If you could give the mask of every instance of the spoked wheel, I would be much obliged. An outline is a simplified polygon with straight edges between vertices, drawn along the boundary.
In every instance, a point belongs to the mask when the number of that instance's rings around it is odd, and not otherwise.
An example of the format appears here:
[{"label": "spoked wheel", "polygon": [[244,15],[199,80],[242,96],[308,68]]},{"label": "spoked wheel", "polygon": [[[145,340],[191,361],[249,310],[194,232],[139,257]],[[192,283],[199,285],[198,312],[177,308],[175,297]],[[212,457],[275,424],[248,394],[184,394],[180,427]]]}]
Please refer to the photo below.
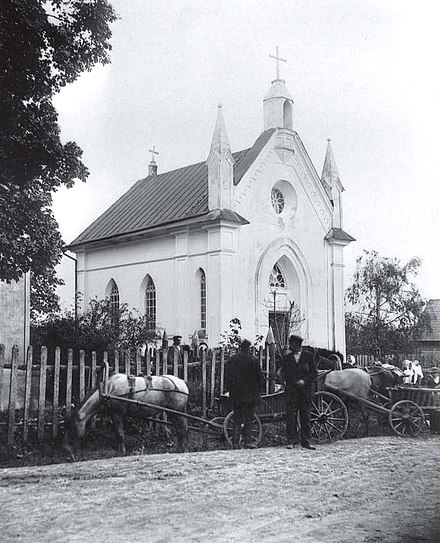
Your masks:
[{"label": "spoked wheel", "polygon": [[[258,416],[254,415],[252,424],[251,441],[252,445],[258,446],[261,441],[262,435],[262,425],[260,420]],[[227,416],[224,422],[224,434],[227,441],[230,446],[234,445],[233,444],[233,423],[234,411],[231,411]],[[240,441],[240,446],[241,448],[244,444],[241,436]]]},{"label": "spoked wheel", "polygon": [[207,423],[203,429],[203,439],[205,447],[209,450],[226,449],[230,447],[226,439],[224,432],[224,427],[225,417],[216,417],[211,420],[209,424]]},{"label": "spoked wheel", "polygon": [[346,406],[340,398],[334,394],[327,392],[316,392],[312,400],[311,417],[311,436],[314,441],[318,443],[323,443],[335,441],[342,438],[347,430],[348,424],[348,414]]},{"label": "spoked wheel", "polygon": [[423,412],[419,405],[409,400],[403,400],[394,404],[391,409],[389,415],[389,420],[391,427],[396,434],[400,436],[415,436],[419,434],[425,425],[425,417]]}]

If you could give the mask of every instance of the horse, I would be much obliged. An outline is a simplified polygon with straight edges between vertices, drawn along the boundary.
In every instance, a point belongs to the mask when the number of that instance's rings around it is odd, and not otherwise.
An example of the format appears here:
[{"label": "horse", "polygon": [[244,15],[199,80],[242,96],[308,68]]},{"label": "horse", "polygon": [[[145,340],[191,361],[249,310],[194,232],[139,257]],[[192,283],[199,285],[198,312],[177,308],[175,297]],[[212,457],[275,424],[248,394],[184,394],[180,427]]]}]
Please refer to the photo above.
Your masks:
[{"label": "horse", "polygon": [[369,373],[371,380],[371,387],[373,391],[377,392],[383,396],[389,397],[388,389],[402,384],[404,375],[402,371],[399,368],[389,365],[384,366],[382,365],[365,366],[365,370]]},{"label": "horse", "polygon": [[318,370],[338,370],[342,369],[342,365],[343,355],[340,353],[335,351],[331,351],[327,349],[320,348],[309,346],[304,346],[303,349],[314,354],[316,366]]},{"label": "horse", "polygon": [[[148,418],[156,415],[161,412],[161,407],[184,413],[186,408],[189,392],[187,385],[182,379],[172,375],[150,376],[146,377],[140,376],[136,377],[118,373],[113,374],[107,380],[108,370],[108,363],[104,368],[104,396],[102,396],[98,387],[85,397],[79,405],[73,410],[70,422],[65,438],[65,444],[73,459],[73,454],[69,444],[70,440],[76,441],[84,436],[87,422],[105,405],[112,418],[117,442],[119,454],[125,455],[126,451],[123,427],[123,420],[125,416],[131,416],[139,418]],[[168,418],[173,425],[177,436],[177,447],[179,452],[188,452],[188,432],[187,419],[177,414],[167,413]],[[134,403],[112,399],[106,399],[105,394],[142,403],[152,404],[158,407],[145,406]]]},{"label": "horse", "polygon": [[351,398],[343,394],[346,392],[353,395],[361,401],[357,401],[366,427],[366,435],[369,435],[369,413],[362,399],[367,399],[372,388],[372,381],[369,373],[360,368],[346,368],[338,371],[331,371],[325,375],[324,388],[327,387],[334,393],[341,391],[340,397],[346,404]]}]

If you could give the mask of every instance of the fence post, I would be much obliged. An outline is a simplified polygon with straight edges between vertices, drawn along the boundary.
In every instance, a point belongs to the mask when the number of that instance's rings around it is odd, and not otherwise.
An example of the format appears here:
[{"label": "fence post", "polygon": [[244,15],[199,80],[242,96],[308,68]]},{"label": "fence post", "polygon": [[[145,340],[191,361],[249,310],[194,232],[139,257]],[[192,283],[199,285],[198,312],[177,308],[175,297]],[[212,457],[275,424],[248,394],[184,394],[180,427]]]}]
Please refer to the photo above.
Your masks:
[{"label": "fence post", "polygon": [[178,377],[179,355],[179,351],[176,350],[178,349],[174,349],[173,366],[173,375]]},{"label": "fence post", "polygon": [[162,352],[162,375],[168,374],[168,360],[167,355],[166,357],[163,351]]},{"label": "fence post", "polygon": [[131,375],[131,352],[129,349],[125,349],[123,352],[124,356],[124,362],[125,374],[127,375]]},{"label": "fence post", "polygon": [[202,411],[202,417],[206,417],[206,410],[207,402],[206,404],[207,384],[207,352],[205,349],[202,354],[201,366],[202,374],[202,407],[201,405]]},{"label": "fence post", "polygon": [[26,368],[25,394],[24,401],[23,431],[23,438],[25,443],[28,438],[28,426],[29,418],[30,402],[32,382],[32,376],[33,354],[33,350],[32,346],[29,346],[27,351]]},{"label": "fence post", "polygon": [[[96,386],[97,377],[96,373],[97,363],[97,355],[96,351],[93,351],[91,357],[91,375],[90,382],[92,391]],[[96,416],[93,416],[91,422],[91,427],[92,429],[96,428]],[[105,352],[104,355],[106,354]]]},{"label": "fence post", "polygon": [[160,351],[157,347],[154,351],[155,355],[155,373],[156,375],[160,375]]},{"label": "fence post", "polygon": [[223,348],[221,348],[220,351],[220,396],[223,394],[224,390],[224,377],[225,357],[225,352]]},{"label": "fence post", "polygon": [[17,394],[17,381],[18,359],[19,350],[17,345],[14,345],[12,349],[11,371],[10,378],[9,410],[8,417],[8,429],[7,444],[12,445],[14,440],[15,426],[16,392]]},{"label": "fence post", "polygon": [[2,400],[3,377],[3,373],[5,360],[4,361],[5,348],[4,344],[0,344],[0,411],[4,408]]},{"label": "fence post", "polygon": [[187,351],[184,351],[183,356],[183,379],[186,383],[188,380],[188,360],[189,356]]},{"label": "fence post", "polygon": [[72,405],[72,386],[73,364],[73,349],[68,349],[67,367],[66,372],[66,418],[70,418]]},{"label": "fence post", "polygon": [[42,442],[44,438],[45,412],[46,383],[47,354],[47,347],[42,345],[41,352],[40,372],[39,387],[38,417],[37,438],[39,442]]},{"label": "fence post", "polygon": [[137,348],[136,351],[136,376],[141,374],[142,373],[141,362],[141,352],[140,348]]},{"label": "fence post", "polygon": [[149,376],[151,375],[151,355],[150,350],[151,349],[147,348],[145,353],[146,375]]},{"label": "fence post", "polygon": [[57,346],[55,350],[54,374],[53,393],[52,418],[52,437],[55,438],[58,434],[59,414],[58,410],[59,402],[59,388],[60,368],[60,364],[61,354],[60,347]]},{"label": "fence post", "polygon": [[119,359],[120,355],[119,350],[115,350],[114,355],[114,369],[115,373],[119,373]]},{"label": "fence post", "polygon": [[81,402],[85,395],[85,354],[84,350],[80,350],[79,369],[79,393],[80,400]]},{"label": "fence post", "polygon": [[215,384],[216,362],[216,350],[212,348],[211,355],[211,373],[210,394],[210,409],[212,412],[213,406],[214,408],[215,390]]}]

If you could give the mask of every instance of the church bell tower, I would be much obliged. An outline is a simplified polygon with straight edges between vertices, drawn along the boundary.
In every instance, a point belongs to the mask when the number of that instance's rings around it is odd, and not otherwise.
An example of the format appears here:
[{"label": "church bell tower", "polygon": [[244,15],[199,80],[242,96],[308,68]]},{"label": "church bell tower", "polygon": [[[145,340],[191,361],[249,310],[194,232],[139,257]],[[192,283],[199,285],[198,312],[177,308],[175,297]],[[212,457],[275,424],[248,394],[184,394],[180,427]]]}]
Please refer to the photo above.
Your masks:
[{"label": "church bell tower", "polygon": [[276,50],[276,55],[268,55],[276,60],[276,79],[273,80],[270,88],[263,101],[264,117],[264,130],[275,128],[283,128],[293,130],[293,101],[285,84],[284,80],[280,78],[280,62],[288,62],[279,56],[279,48],[277,45]]}]

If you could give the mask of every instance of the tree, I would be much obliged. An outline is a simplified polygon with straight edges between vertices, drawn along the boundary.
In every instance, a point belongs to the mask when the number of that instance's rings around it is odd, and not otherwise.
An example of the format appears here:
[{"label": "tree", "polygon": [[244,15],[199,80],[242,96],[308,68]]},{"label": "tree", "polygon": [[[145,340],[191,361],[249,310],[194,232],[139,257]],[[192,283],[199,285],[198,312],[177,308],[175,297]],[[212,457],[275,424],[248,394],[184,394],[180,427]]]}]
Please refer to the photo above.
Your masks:
[{"label": "tree", "polygon": [[347,348],[349,352],[371,354],[381,357],[386,354],[410,352],[412,339],[417,330],[428,325],[422,316],[425,302],[416,286],[412,281],[419,271],[421,260],[416,257],[411,259],[403,266],[398,259],[380,257],[376,251],[365,251],[357,260],[353,283],[346,291],[347,308],[346,313],[346,328]]},{"label": "tree", "polygon": [[54,348],[58,346],[64,351],[69,348],[100,351],[122,349],[136,349],[148,343],[157,343],[161,337],[161,330],[152,330],[147,317],[139,315],[136,311],[129,311],[127,305],[123,304],[117,308],[108,299],[102,300],[91,300],[87,309],[80,315],[76,317],[72,311],[68,311],[61,314],[54,313],[38,323],[33,323],[31,330],[31,342],[37,352],[42,345],[48,347],[49,353],[53,353]]},{"label": "tree", "polygon": [[56,301],[54,290],[59,281],[51,271],[61,261],[63,244],[51,207],[52,193],[62,186],[71,187],[77,179],[85,181],[89,172],[81,161],[82,151],[75,142],[62,143],[57,114],[52,102],[53,97],[63,86],[74,81],[82,72],[91,70],[97,63],[109,63],[110,38],[111,34],[109,24],[117,18],[108,0],[3,0],[0,12],[0,116],[2,123],[0,134],[0,279],[8,282],[19,279],[25,272],[32,271],[33,303],[41,309],[45,309],[44,294],[48,292],[52,302]]}]

